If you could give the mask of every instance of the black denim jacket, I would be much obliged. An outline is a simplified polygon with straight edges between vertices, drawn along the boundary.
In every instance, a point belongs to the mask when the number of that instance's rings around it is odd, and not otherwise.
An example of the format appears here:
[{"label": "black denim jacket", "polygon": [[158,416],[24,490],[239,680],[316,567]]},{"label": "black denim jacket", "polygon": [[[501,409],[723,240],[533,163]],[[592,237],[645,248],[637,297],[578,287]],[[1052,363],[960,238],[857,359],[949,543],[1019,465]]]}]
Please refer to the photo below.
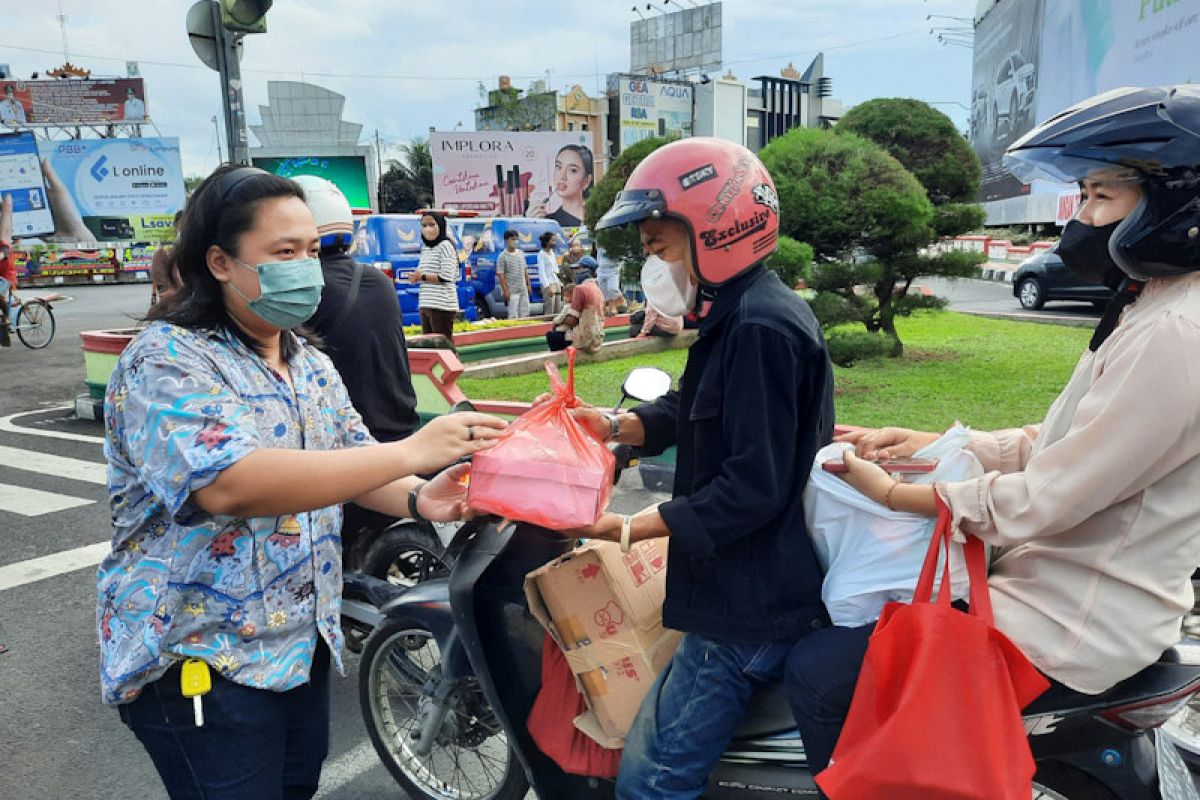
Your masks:
[{"label": "black denim jacket", "polygon": [[678,452],[673,498],[659,508],[670,530],[665,626],[716,638],[752,643],[793,639],[830,624],[820,596],[822,576],[806,527],[802,496],[816,451],[831,440],[834,419],[832,370],[818,322],[806,303],[761,265],[720,288],[700,328],[700,337],[690,350],[679,388],[654,403],[634,408],[646,429],[645,450],[652,455],[676,444]]}]

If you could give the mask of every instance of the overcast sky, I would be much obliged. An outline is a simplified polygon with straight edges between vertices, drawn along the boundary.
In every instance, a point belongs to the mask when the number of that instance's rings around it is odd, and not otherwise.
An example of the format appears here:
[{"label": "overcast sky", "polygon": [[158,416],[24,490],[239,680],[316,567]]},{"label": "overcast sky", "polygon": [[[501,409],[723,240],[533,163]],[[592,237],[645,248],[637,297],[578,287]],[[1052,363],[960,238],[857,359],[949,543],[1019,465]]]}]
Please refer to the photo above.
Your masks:
[{"label": "overcast sky", "polygon": [[[270,33],[247,37],[242,67],[249,122],[258,123],[258,104],[266,104],[269,79],[303,79],[346,95],[345,119],[363,124],[364,140],[378,134],[391,146],[427,134],[429,127],[472,130],[479,83],[494,89],[497,74],[510,74],[519,89],[540,77],[557,89],[579,83],[592,94],[608,72],[628,70],[631,0],[559,0],[494,2],[475,0],[276,0],[268,16]],[[790,59],[800,71],[822,49],[834,96],[849,106],[874,97],[910,97],[951,103],[937,106],[964,128],[970,95],[971,50],[939,44],[929,28],[965,24],[947,19],[926,20],[929,14],[970,17],[975,0],[725,0],[723,52],[726,68],[742,79],[777,73]],[[99,76],[125,76],[125,60],[138,60],[146,85],[147,109],[161,135],[181,138],[185,175],[203,175],[217,165],[216,135],[210,118],[221,113],[217,74],[200,64],[187,41],[184,18],[193,0],[34,0],[0,0],[5,23],[0,31],[0,58],[20,78],[63,63],[63,39],[58,20],[59,4],[66,17],[70,60]]]}]

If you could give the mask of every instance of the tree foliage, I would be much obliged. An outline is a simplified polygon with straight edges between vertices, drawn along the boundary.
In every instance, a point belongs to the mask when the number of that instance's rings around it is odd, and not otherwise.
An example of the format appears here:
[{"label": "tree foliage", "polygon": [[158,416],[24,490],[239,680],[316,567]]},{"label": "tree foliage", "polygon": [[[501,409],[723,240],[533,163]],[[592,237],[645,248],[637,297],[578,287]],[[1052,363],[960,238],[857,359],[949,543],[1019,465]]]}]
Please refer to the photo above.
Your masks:
[{"label": "tree foliage", "polygon": [[935,207],[935,216],[933,222],[934,232],[940,237],[956,236],[978,229],[983,225],[986,215],[982,207],[975,203],[947,203]]},{"label": "tree foliage", "polygon": [[[936,210],[917,178],[878,144],[850,132],[799,128],[773,141],[759,154],[775,180],[780,201],[782,234],[810,243],[815,255],[808,284],[817,294],[811,305],[826,328],[849,322],[861,323],[869,334],[885,334],[887,351],[899,356],[903,348],[895,329],[895,317],[945,305],[939,298],[908,292],[916,278],[925,275],[960,277],[973,274],[978,258],[968,253],[927,254],[922,250],[936,239]],[[875,340],[844,337],[839,345],[841,364],[885,348]]]},{"label": "tree foliage", "polygon": [[379,195],[380,210],[384,213],[410,213],[418,209],[431,207],[434,202],[432,157],[428,140],[419,137],[400,147],[404,160],[389,162],[388,168],[380,178]]},{"label": "tree foliage", "polygon": [[796,129],[776,139],[759,153],[773,177],[780,201],[781,234],[811,244],[817,262],[853,259],[858,251],[880,253],[912,248],[928,242],[933,211],[925,193],[915,178],[878,146],[857,136],[836,134],[825,129]]},{"label": "tree foliage", "polygon": [[609,165],[604,176],[595,186],[587,198],[585,208],[585,225],[593,232],[596,240],[607,256],[622,265],[623,277],[634,280],[643,260],[639,232],[635,226],[597,231],[595,227],[597,221],[609,210],[635,168],[647,155],[672,140],[665,137],[650,137],[624,149]]},{"label": "tree foliage", "polygon": [[810,280],[810,269],[813,259],[813,247],[805,242],[799,242],[789,236],[779,236],[777,250],[766,260],[766,266],[775,271],[786,286],[793,287],[802,279],[806,281]]},{"label": "tree foliage", "polygon": [[920,100],[899,98],[880,98],[859,104],[846,113],[837,124],[839,132],[855,133],[880,145],[912,173],[924,187],[931,202],[938,206],[948,203],[970,203],[978,196],[981,178],[981,167],[977,155],[946,115]]}]

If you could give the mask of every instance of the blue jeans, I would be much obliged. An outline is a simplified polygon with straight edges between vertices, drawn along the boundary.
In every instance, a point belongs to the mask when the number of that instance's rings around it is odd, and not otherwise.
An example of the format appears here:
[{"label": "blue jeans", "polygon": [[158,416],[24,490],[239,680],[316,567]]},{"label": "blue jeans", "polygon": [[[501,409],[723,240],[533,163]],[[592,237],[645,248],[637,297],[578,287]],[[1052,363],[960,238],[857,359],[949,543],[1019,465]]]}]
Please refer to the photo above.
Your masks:
[{"label": "blue jeans", "polygon": [[163,677],[146,686],[136,700],[118,707],[122,720],[132,729],[150,756],[172,800],[287,800],[312,797],[317,790],[321,767],[329,748],[329,650],[319,643],[309,683],[283,693],[237,685],[212,672],[212,690],[203,697],[204,726],[195,727],[192,700],[181,696],[179,667],[173,667]]},{"label": "blue jeans", "polygon": [[827,767],[848,712],[875,622],[861,627],[831,627],[815,631],[796,644],[787,660],[785,679],[785,690],[803,742],[811,771],[815,775]]},{"label": "blue jeans", "polygon": [[616,787],[619,800],[699,798],[707,786],[708,777],[741,722],[755,685],[778,678],[793,643],[738,644],[686,633],[674,657],[659,676],[642,705],[626,740]]}]

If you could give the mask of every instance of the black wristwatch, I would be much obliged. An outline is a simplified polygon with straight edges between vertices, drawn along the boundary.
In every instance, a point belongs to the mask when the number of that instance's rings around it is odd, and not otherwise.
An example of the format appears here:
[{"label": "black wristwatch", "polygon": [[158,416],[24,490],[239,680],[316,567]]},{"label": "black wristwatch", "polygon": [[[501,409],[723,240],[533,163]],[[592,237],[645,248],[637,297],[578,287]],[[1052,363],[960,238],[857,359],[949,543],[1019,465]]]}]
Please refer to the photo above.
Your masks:
[{"label": "black wristwatch", "polygon": [[423,482],[410,490],[408,497],[408,505],[410,516],[413,520],[420,522],[428,521],[420,514],[418,508],[418,499],[420,491],[427,483]]}]

